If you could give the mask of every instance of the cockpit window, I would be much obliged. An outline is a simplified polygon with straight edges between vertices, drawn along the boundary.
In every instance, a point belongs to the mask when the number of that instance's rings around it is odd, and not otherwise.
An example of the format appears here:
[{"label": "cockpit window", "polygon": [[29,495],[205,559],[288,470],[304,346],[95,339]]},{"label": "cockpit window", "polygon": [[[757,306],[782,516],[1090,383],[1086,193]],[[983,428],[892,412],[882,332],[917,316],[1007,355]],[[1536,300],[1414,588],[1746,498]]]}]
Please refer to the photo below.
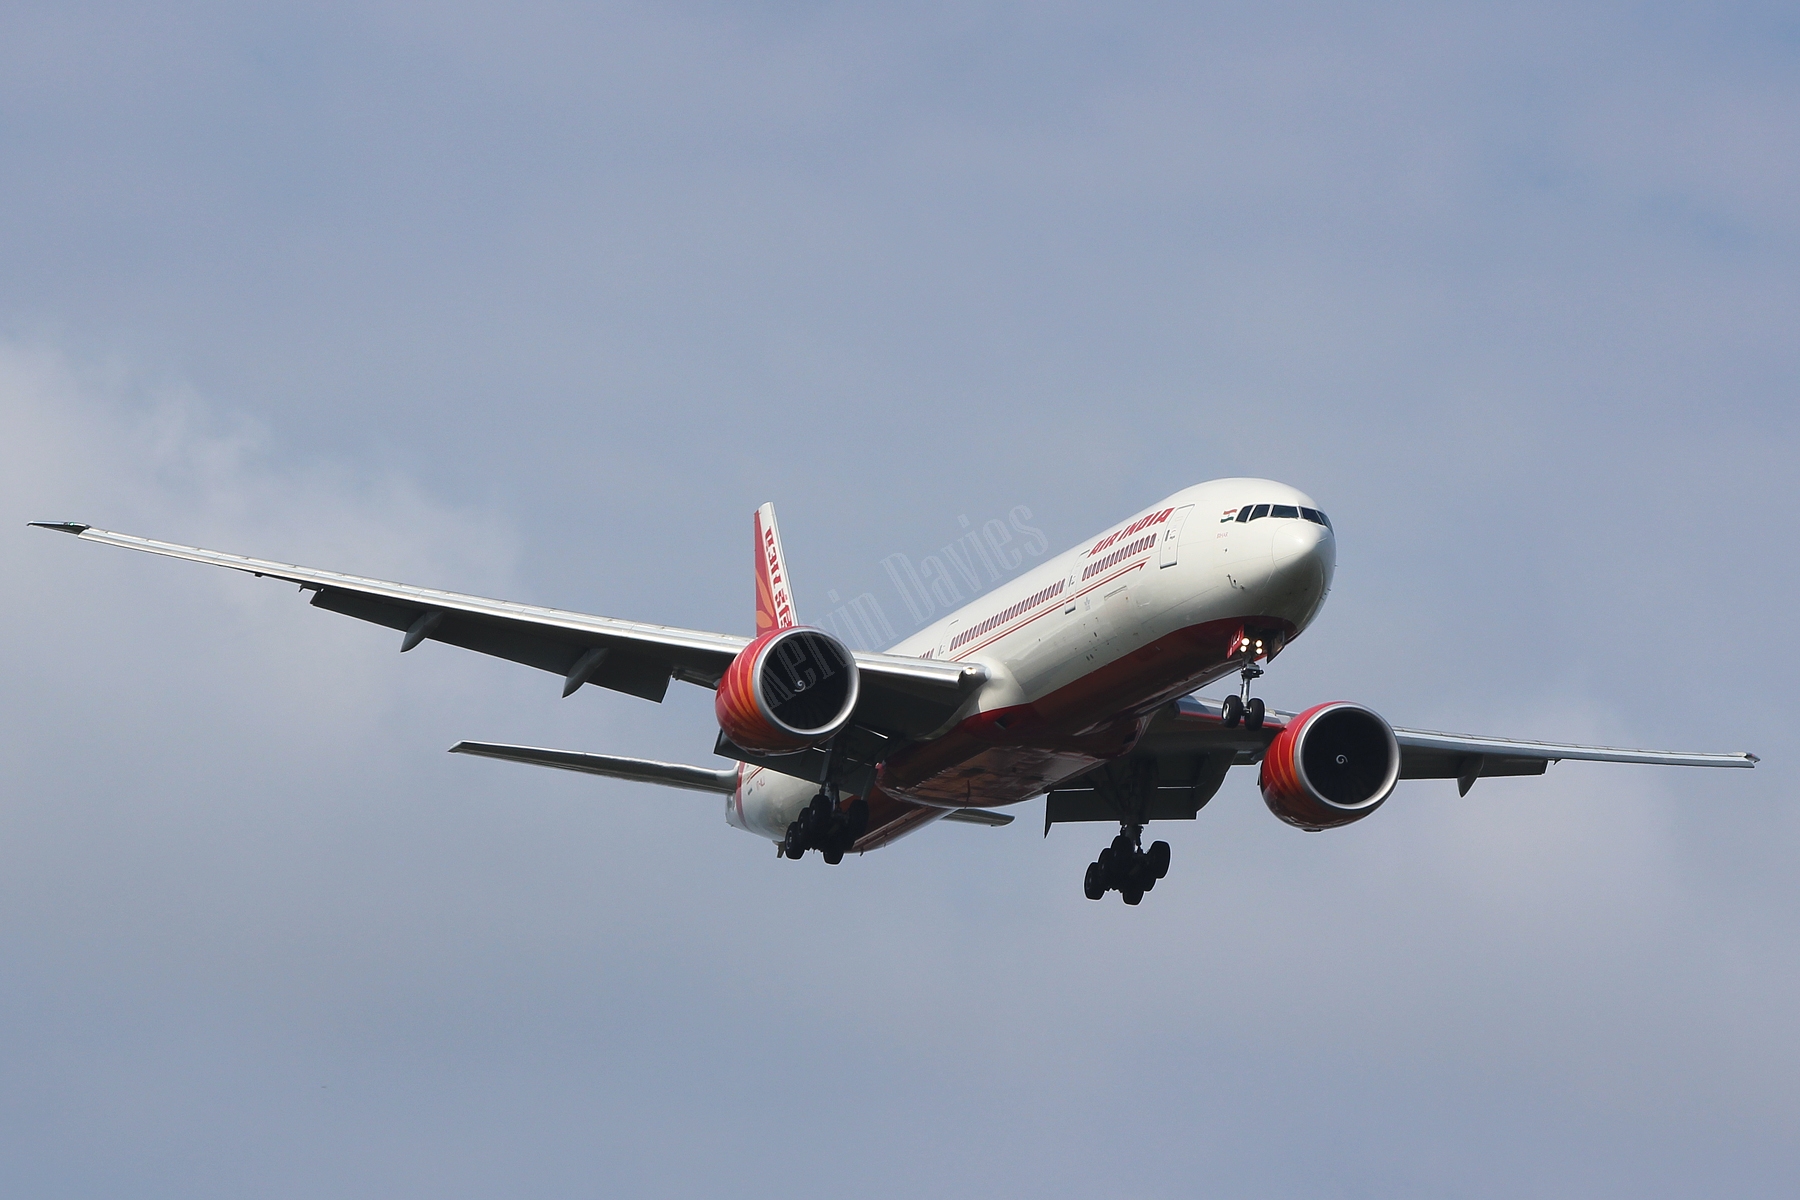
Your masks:
[{"label": "cockpit window", "polygon": [[1331,528],[1329,518],[1320,510],[1304,507],[1276,504],[1259,504],[1254,506],[1245,505],[1236,510],[1235,522],[1242,523],[1267,517],[1294,519],[1302,519]]}]

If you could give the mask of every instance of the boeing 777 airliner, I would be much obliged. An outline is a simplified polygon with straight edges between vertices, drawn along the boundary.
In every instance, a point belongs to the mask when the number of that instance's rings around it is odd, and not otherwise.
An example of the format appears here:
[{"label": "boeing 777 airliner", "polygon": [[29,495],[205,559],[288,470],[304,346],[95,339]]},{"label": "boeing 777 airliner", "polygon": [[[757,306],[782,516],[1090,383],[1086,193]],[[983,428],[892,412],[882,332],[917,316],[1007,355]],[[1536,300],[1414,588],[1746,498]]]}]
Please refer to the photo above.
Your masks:
[{"label": "boeing 777 airliner", "polygon": [[[1366,706],[1341,700],[1279,713],[1251,694],[1254,680],[1316,617],[1330,590],[1336,557],[1332,522],[1308,495],[1267,479],[1228,479],[1199,484],[1158,502],[879,654],[854,651],[826,630],[799,624],[772,504],[755,513],[756,626],[753,638],[681,629],[414,587],[132,537],[76,523],[33,523],[95,541],[286,580],[312,592],[312,605],[403,631],[402,652],[434,639],[559,674],[566,697],[588,683],[660,702],[672,678],[714,690],[721,769],[533,747],[462,741],[452,751],[721,794],[730,825],[770,840],[791,860],[816,849],[827,863],[880,847],[937,819],[1007,825],[1005,807],[1046,794],[1045,822],[1117,822],[1121,831],[1087,868],[1083,891],[1095,901],[1114,889],[1133,905],[1169,870],[1168,843],[1141,844],[1149,821],[1195,818],[1233,765],[1259,764],[1259,786],[1269,809],[1284,822],[1312,831],[1350,824],[1376,811],[1402,779],[1453,778],[1464,796],[1480,777],[1539,774],[1560,759],[1751,768],[1756,755],[1643,751],[1456,735],[1395,727]],[[1239,689],[1216,703],[1190,694],[1235,673]]]}]

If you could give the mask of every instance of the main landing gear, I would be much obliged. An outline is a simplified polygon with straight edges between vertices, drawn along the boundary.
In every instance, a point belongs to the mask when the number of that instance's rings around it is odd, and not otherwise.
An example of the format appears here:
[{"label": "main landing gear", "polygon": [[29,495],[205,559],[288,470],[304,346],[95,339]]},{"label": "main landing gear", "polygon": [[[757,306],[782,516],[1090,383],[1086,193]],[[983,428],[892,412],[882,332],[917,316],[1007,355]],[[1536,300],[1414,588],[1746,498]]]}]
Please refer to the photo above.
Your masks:
[{"label": "main landing gear", "polygon": [[799,860],[809,850],[818,849],[828,864],[838,864],[867,828],[869,813],[867,801],[860,797],[853,799],[847,807],[840,807],[835,786],[830,786],[820,792],[788,828],[780,850],[788,859]]},{"label": "main landing gear", "polygon": [[1241,671],[1241,694],[1228,696],[1222,704],[1221,718],[1223,726],[1228,729],[1237,727],[1241,720],[1245,728],[1253,730],[1262,728],[1266,712],[1264,702],[1259,698],[1252,698],[1249,694],[1253,680],[1263,675],[1265,671],[1250,660]]},{"label": "main landing gear", "polygon": [[1147,851],[1141,848],[1142,825],[1122,822],[1121,832],[1087,869],[1084,881],[1084,893],[1089,900],[1101,900],[1109,890],[1118,890],[1125,904],[1137,905],[1156,882],[1166,876],[1170,862],[1170,845],[1158,840]]}]

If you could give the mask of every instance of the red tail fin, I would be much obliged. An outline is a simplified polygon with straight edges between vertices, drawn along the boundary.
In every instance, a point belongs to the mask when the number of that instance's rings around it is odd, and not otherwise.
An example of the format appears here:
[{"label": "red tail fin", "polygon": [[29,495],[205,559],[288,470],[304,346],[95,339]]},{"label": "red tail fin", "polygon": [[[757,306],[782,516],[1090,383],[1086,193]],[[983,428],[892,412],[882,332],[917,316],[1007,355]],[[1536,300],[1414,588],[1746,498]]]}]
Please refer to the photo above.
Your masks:
[{"label": "red tail fin", "polygon": [[764,503],[755,515],[756,565],[756,599],[755,618],[757,635],[797,624],[789,579],[779,535],[773,503]]}]

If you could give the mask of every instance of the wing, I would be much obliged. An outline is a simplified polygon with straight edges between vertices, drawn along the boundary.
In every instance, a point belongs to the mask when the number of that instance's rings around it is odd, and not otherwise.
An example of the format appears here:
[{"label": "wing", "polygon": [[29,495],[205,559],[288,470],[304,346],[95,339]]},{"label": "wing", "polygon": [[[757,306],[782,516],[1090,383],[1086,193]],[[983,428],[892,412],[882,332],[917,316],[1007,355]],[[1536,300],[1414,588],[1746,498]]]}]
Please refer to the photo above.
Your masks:
[{"label": "wing", "polygon": [[[410,650],[424,640],[436,640],[561,675],[565,696],[589,683],[660,702],[672,677],[712,689],[748,638],[603,617],[382,581],[146,539],[72,523],[33,523],[90,541],[286,580],[312,593],[312,605],[404,632],[400,650]],[[852,721],[890,736],[919,737],[943,724],[987,675],[979,665],[934,661],[897,655],[857,652],[855,656],[862,677],[862,696]]]},{"label": "wing", "polygon": [[[1464,795],[1477,777],[1543,774],[1551,762],[1570,760],[1708,767],[1753,767],[1759,760],[1754,754],[1644,750],[1456,734],[1394,726],[1393,731],[1401,752],[1400,779],[1440,778],[1465,780]],[[1159,744],[1231,745],[1239,762],[1256,762],[1268,745],[1296,714],[1270,709],[1260,730],[1224,729],[1220,704],[1191,697],[1179,701],[1153,721],[1145,736]]]},{"label": "wing", "polygon": [[[1188,697],[1166,706],[1151,721],[1130,754],[1063,784],[1050,794],[1045,823],[1120,819],[1122,813],[1136,811],[1153,820],[1192,819],[1217,790],[1230,766],[1258,763],[1274,738],[1296,714],[1269,709],[1261,729],[1225,728],[1217,702]],[[1464,796],[1479,777],[1541,775],[1553,761],[1572,760],[1711,767],[1753,767],[1759,760],[1755,754],[1656,751],[1472,736],[1396,727],[1392,728],[1401,753],[1400,779],[1453,778]]]}]

